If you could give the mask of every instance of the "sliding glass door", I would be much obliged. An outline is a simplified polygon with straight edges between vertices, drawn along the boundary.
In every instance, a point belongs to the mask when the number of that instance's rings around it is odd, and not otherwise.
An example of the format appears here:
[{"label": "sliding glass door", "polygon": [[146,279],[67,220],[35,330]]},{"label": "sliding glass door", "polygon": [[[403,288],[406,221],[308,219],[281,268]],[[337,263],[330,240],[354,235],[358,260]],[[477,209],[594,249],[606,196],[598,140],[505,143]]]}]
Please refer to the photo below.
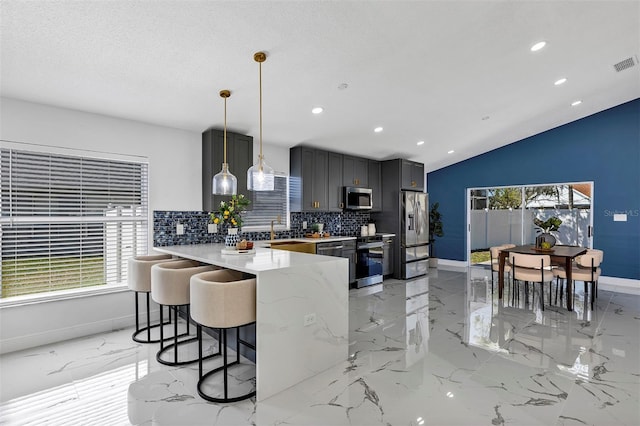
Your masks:
[{"label": "sliding glass door", "polygon": [[471,265],[489,263],[489,247],[509,243],[518,245],[534,243],[539,230],[534,224],[534,219],[546,220],[552,217],[558,217],[562,222],[558,230],[553,233],[557,240],[557,244],[591,247],[593,186],[592,182],[582,182],[578,183],[569,183],[483,188],[473,188],[468,190],[468,258]]}]

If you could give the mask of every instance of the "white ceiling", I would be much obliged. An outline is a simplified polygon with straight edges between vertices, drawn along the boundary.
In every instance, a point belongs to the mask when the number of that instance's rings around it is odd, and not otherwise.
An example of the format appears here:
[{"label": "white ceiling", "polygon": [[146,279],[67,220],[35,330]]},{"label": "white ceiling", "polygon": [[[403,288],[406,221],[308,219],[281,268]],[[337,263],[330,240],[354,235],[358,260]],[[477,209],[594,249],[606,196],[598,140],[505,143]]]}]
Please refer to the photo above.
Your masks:
[{"label": "white ceiling", "polygon": [[[217,93],[223,88],[233,91],[228,101],[228,129],[258,137],[258,66],[252,54],[263,49],[269,56],[263,67],[264,143],[288,146],[306,144],[377,159],[404,157],[424,162],[427,170],[434,170],[636,98],[640,97],[640,1],[288,1],[25,1],[3,0],[1,4],[1,89],[4,96],[200,132],[210,127],[222,128],[224,103]],[[617,73],[612,65],[632,56],[636,66]],[[544,49],[533,54],[528,48],[540,39],[548,42]],[[322,115],[311,115],[311,107],[319,105],[326,109]],[[560,87],[552,83],[563,76],[569,80]],[[576,99],[584,100],[578,107],[569,106]],[[385,127],[382,133],[373,133],[375,126]]]}]

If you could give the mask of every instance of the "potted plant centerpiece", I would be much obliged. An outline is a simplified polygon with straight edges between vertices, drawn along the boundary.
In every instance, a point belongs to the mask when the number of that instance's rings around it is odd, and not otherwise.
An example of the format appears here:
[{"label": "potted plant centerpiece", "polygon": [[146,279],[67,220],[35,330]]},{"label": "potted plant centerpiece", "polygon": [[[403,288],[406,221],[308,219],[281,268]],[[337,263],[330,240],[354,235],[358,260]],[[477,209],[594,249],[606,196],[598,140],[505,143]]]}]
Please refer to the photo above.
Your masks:
[{"label": "potted plant centerpiece", "polygon": [[533,221],[534,225],[538,228],[537,231],[540,235],[536,236],[536,248],[544,250],[550,250],[556,243],[556,238],[550,233],[557,231],[562,223],[562,220],[555,216],[553,216],[548,219],[544,221],[538,218],[534,218]]},{"label": "potted plant centerpiece", "polygon": [[221,201],[220,205],[217,211],[210,214],[212,222],[217,225],[226,225],[227,234],[225,238],[225,246],[235,248],[238,242],[238,231],[242,224],[242,215],[246,210],[250,202],[242,193],[238,195],[233,195],[229,201]]},{"label": "potted plant centerpiece", "polygon": [[437,268],[438,260],[435,256],[435,250],[434,245],[435,241],[435,237],[440,237],[444,236],[442,218],[442,214],[438,211],[439,205],[438,201],[431,206],[429,213],[429,268]]}]

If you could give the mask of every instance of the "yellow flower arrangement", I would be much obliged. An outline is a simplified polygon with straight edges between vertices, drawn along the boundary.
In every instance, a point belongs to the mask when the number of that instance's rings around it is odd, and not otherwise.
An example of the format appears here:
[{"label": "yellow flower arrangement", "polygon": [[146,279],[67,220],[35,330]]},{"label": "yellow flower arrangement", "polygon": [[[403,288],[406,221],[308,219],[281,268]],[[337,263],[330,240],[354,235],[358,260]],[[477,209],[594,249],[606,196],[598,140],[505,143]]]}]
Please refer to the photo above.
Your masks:
[{"label": "yellow flower arrangement", "polygon": [[242,214],[246,209],[250,202],[243,194],[238,195],[233,195],[228,202],[222,201],[217,211],[210,213],[211,219],[214,224],[227,224],[234,227],[242,227]]}]

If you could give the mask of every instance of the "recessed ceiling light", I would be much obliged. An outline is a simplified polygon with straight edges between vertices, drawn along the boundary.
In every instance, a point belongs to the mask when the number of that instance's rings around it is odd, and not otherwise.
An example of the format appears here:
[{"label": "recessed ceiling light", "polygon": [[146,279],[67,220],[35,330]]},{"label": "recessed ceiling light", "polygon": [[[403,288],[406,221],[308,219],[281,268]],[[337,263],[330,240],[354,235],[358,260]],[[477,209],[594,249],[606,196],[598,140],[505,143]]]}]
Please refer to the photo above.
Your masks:
[{"label": "recessed ceiling light", "polygon": [[315,107],[310,111],[314,114],[319,114],[323,112],[323,108],[321,107]]},{"label": "recessed ceiling light", "polygon": [[576,106],[581,104],[582,102],[581,100],[577,100],[573,102],[572,101],[571,106]]},{"label": "recessed ceiling light", "polygon": [[483,116],[481,119],[484,121],[488,120],[490,117],[491,116]]},{"label": "recessed ceiling light", "polygon": [[450,150],[449,152],[448,150],[448,154],[451,154],[455,152],[454,150]]},{"label": "recessed ceiling light", "polygon": [[340,90],[344,90],[348,88],[350,86],[346,83],[343,83],[338,86],[339,91]]},{"label": "recessed ceiling light", "polygon": [[374,130],[374,132],[378,133],[383,131],[383,127],[376,127]]},{"label": "recessed ceiling light", "polygon": [[529,49],[533,52],[540,50],[544,47],[545,47],[546,43],[545,41],[541,41],[536,43]]},{"label": "recessed ceiling light", "polygon": [[560,79],[556,81],[555,81],[554,85],[556,85],[556,86],[564,84],[567,80],[566,78],[562,78]]},{"label": "recessed ceiling light", "polygon": [[424,144],[426,142],[424,141],[418,141],[417,144],[419,146]]}]

